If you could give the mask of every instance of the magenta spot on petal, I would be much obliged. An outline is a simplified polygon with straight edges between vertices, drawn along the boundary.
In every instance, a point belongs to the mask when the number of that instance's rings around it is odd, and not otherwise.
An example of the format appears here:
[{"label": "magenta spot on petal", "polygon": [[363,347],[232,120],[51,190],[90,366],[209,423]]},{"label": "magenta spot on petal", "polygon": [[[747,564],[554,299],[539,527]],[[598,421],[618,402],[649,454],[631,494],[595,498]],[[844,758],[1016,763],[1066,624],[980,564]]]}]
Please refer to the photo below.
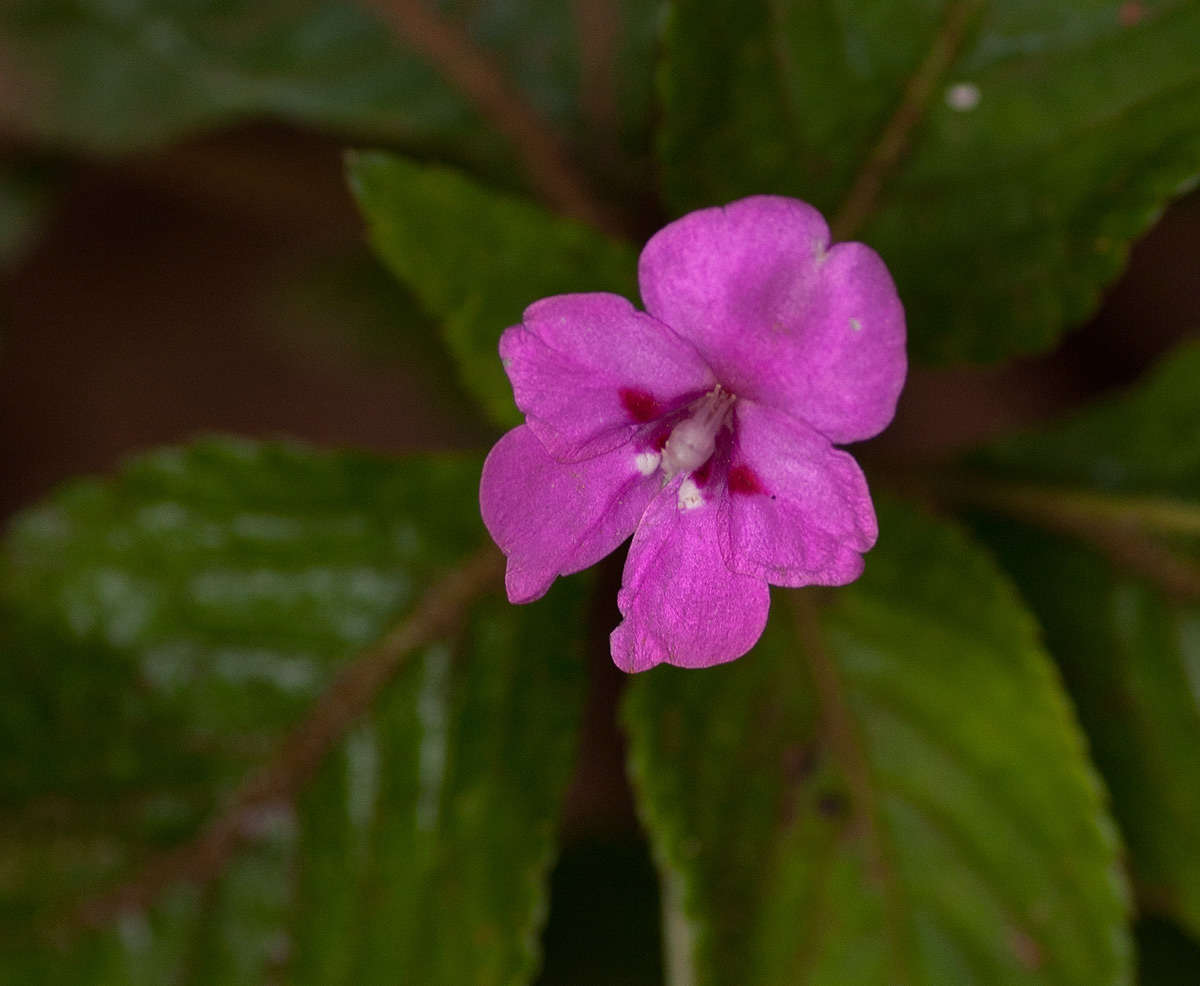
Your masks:
[{"label": "magenta spot on petal", "polygon": [[670,426],[658,428],[652,435],[650,441],[653,448],[658,452],[662,452],[666,445],[672,430]]},{"label": "magenta spot on petal", "polygon": [[622,405],[629,415],[638,423],[646,423],[654,420],[660,416],[660,408],[658,403],[652,395],[640,390],[629,388],[621,388],[618,393]]},{"label": "magenta spot on petal", "polygon": [[756,473],[747,465],[736,465],[730,469],[727,482],[730,493],[751,494],[763,494],[767,492]]},{"label": "magenta spot on petal", "polygon": [[707,485],[711,476],[712,466],[712,457],[692,473],[692,479],[699,488]]}]

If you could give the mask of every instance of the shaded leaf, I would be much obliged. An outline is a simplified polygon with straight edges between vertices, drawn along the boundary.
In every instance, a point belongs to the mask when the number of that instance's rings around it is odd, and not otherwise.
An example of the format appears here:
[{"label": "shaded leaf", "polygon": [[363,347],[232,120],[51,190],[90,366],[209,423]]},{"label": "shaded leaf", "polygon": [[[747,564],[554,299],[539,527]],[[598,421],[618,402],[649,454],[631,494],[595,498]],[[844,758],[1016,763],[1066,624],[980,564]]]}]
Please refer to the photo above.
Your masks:
[{"label": "shaded leaf", "polygon": [[625,709],[642,814],[695,939],[688,957],[699,983],[1086,983],[1129,982],[1131,955],[1124,922],[1126,905],[1113,830],[1075,724],[1028,616],[995,566],[953,528],[887,502],[880,511],[881,539],[861,580],[818,603],[813,593],[776,593],[776,615],[756,650],[736,663],[698,673],[659,669],[636,678]]},{"label": "shaded leaf", "polygon": [[1200,171],[1199,84],[1195,54],[1200,45],[1200,3],[1190,0],[1121,4],[1104,0],[957,2],[854,0],[832,4],[774,4],[764,0],[676,0],[662,79],[665,112],[660,154],[667,197],[677,212],[762,192],[796,195],[833,216],[845,209],[839,224],[880,251],[895,276],[909,315],[911,352],[917,360],[994,359],[1047,348],[1096,306],[1101,288],[1121,270],[1129,244]]},{"label": "shaded leaf", "polygon": [[1125,837],[1140,900],[1145,908],[1170,915],[1200,936],[1200,769],[1195,752],[1200,748],[1200,607],[1172,603],[1150,584],[1115,570],[1103,557],[1079,544],[1027,526],[993,520],[976,526],[1014,577],[1045,629],[1046,644],[1059,662],[1113,799],[1113,809]]},{"label": "shaded leaf", "polygon": [[[1200,936],[1200,762],[1195,755],[1200,746],[1200,604],[1173,596],[1145,572],[1126,571],[1092,546],[1013,521],[987,517],[976,525],[1014,576],[1044,626],[1049,647],[1062,666],[1114,800],[1114,810],[1123,829],[1144,906],[1166,913]],[[1082,513],[1085,529],[1129,531],[1199,572],[1200,500],[1200,344],[1182,347],[1137,388],[1056,426],[990,447],[972,460],[975,469],[992,477],[1019,481],[1023,503],[1043,503],[1052,510]],[[1012,494],[1001,485],[990,496],[1002,510]]]},{"label": "shaded leaf", "polygon": [[[366,717],[335,747],[296,802],[265,802],[240,821],[245,846],[203,888],[176,882],[151,907],[119,914],[104,931],[70,934],[71,916],[80,902],[129,879],[162,850],[182,845],[227,805],[234,785],[273,755],[282,737],[308,714],[345,660],[373,642],[483,539],[475,505],[478,461],[427,456],[396,461],[275,444],[210,439],[189,447],[158,451],[129,465],[112,483],[79,482],[17,519],[4,547],[0,736],[5,818],[0,833],[0,981],[107,983],[511,983],[532,975],[560,802],[570,766],[583,679],[569,629],[578,623],[578,595],[568,584],[540,608],[520,609],[487,595],[442,638],[412,653]],[[73,947],[30,948],[30,941],[64,927]]]},{"label": "shaded leaf", "polygon": [[462,380],[494,422],[510,426],[520,421],[496,348],[503,329],[519,322],[525,307],[545,296],[576,291],[610,291],[632,298],[636,291],[636,256],[632,249],[576,223],[553,217],[534,205],[492,191],[451,170],[418,164],[382,152],[352,154],[349,164],[350,184],[369,225],[372,243],[384,262],[418,296],[430,314],[441,320],[446,342],[460,369]]},{"label": "shaded leaf", "polygon": [[31,108],[31,123],[48,137],[110,152],[153,145],[194,130],[253,114],[270,115],[413,140],[457,139],[480,146],[482,134],[474,114],[431,68],[401,49],[374,18],[355,5],[325,0],[272,0],[268,3],[156,0],[111,3],[100,0],[19,0],[2,15],[9,45],[16,54],[23,54],[41,101]]}]

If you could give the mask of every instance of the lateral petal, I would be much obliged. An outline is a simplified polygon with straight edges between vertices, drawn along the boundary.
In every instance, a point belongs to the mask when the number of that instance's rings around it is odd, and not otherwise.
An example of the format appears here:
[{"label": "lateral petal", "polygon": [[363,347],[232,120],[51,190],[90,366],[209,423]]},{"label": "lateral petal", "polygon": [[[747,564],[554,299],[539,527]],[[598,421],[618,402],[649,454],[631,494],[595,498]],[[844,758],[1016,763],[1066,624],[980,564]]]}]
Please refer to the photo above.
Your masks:
[{"label": "lateral petal", "polygon": [[488,531],[507,557],[506,588],[511,603],[528,602],[543,596],[557,576],[580,571],[606,556],[631,534],[660,485],[657,475],[646,476],[638,467],[636,450],[629,444],[583,461],[568,464],[554,460],[528,426],[519,426],[503,436],[485,459],[480,488],[481,513]]},{"label": "lateral petal", "polygon": [[874,509],[863,473],[851,455],[833,448],[825,436],[779,410],[742,400],[735,408],[736,419],[727,479],[728,494],[721,503],[720,541],[723,557],[731,570],[781,586],[840,585],[855,580],[863,570],[862,554],[874,545],[878,532]]}]

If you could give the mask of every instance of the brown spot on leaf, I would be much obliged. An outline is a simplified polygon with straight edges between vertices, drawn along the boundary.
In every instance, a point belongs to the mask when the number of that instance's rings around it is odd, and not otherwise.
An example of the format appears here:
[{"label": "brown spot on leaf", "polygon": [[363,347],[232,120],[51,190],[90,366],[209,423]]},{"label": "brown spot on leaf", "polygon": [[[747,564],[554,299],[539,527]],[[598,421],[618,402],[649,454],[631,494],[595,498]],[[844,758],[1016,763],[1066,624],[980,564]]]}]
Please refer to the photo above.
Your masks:
[{"label": "brown spot on leaf", "polygon": [[1014,927],[1009,927],[1007,935],[1007,943],[1010,950],[1022,967],[1029,970],[1037,970],[1043,965],[1042,949],[1036,940],[1024,930]]}]

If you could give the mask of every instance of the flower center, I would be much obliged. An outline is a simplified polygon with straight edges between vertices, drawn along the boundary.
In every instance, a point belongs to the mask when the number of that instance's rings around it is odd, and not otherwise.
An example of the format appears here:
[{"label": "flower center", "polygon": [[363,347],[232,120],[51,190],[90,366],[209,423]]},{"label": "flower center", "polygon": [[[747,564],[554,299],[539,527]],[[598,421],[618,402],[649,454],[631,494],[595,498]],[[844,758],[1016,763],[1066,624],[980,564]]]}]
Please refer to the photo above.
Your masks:
[{"label": "flower center", "polygon": [[718,386],[694,404],[689,416],[674,427],[663,449],[661,463],[662,468],[668,480],[681,473],[694,472],[710,459],[714,451],[717,434],[726,420],[736,398]]}]

